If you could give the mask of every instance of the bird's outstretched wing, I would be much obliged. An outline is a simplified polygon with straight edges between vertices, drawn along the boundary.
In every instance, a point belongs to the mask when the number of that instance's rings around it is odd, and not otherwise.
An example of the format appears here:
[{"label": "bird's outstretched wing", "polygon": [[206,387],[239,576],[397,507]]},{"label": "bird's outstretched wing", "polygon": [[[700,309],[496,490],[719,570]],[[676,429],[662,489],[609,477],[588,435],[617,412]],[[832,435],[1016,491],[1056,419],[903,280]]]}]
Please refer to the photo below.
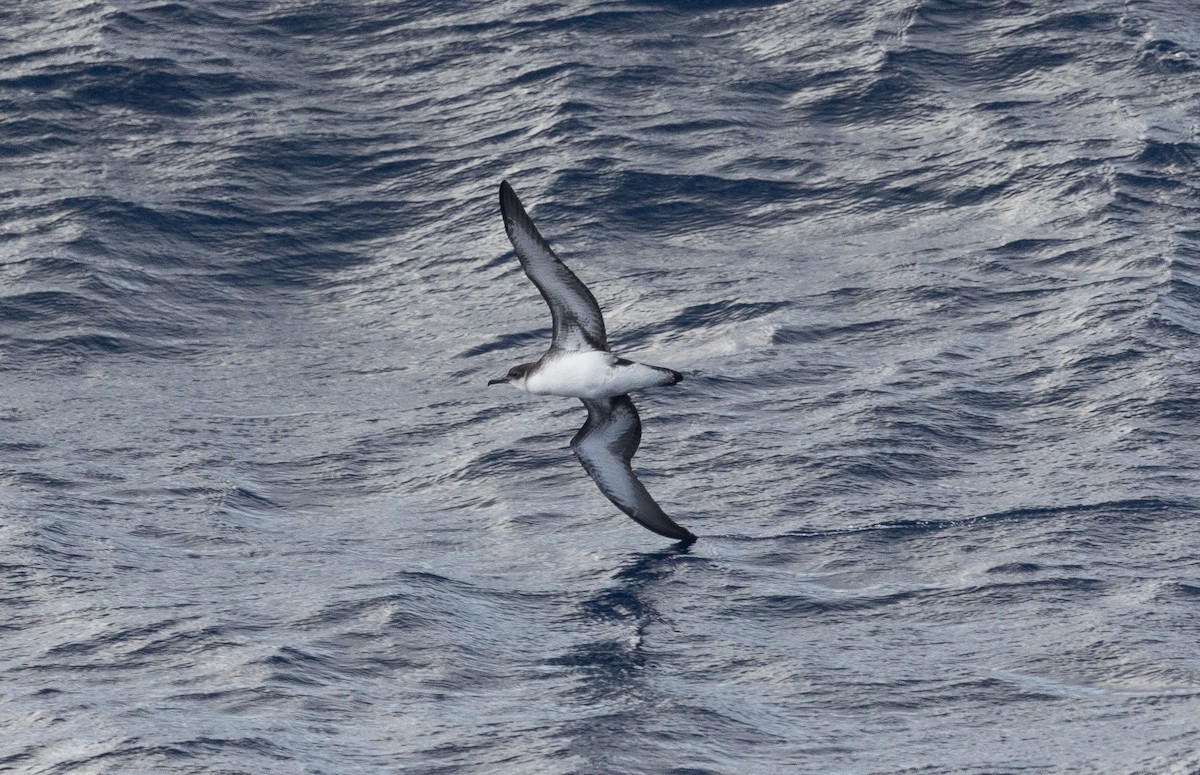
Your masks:
[{"label": "bird's outstretched wing", "polygon": [[630,462],[640,443],[642,423],[628,394],[611,398],[599,399],[581,399],[588,411],[588,420],[571,441],[571,447],[587,472],[595,481],[604,495],[621,510],[649,530],[669,538],[692,541],[696,537],[665,514],[634,474]]},{"label": "bird's outstretched wing", "polygon": [[540,234],[508,182],[504,181],[500,186],[500,205],[506,232],[527,275],[539,290],[549,306],[553,321],[553,347],[570,351],[607,350],[606,333],[600,307],[591,292],[558,257]]}]

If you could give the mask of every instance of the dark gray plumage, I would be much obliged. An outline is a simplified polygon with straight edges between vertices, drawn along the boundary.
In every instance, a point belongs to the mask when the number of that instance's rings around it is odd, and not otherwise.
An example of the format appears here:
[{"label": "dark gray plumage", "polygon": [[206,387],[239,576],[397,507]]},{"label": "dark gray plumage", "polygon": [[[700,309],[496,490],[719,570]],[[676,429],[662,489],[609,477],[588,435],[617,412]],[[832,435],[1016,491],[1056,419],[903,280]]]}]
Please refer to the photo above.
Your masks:
[{"label": "dark gray plumage", "polygon": [[641,441],[641,423],[628,391],[678,383],[684,376],[672,369],[633,362],[613,355],[608,349],[602,312],[594,296],[570,269],[566,267],[543,238],[507,181],[500,183],[500,205],[506,232],[525,272],[538,289],[551,310],[554,334],[550,348],[537,362],[513,366],[504,377],[488,381],[489,385],[506,383],[530,393],[578,397],[588,410],[588,419],[570,443],[581,464],[610,501],[644,527],[666,537],[688,541],[696,537],[665,514],[631,470],[631,460]]},{"label": "dark gray plumage", "polygon": [[664,513],[632,471],[631,460],[640,444],[642,423],[628,394],[604,399],[580,399],[588,411],[588,420],[571,441],[572,449],[586,470],[609,500],[638,523],[658,534],[679,540],[694,540],[695,536]]},{"label": "dark gray plumage", "polygon": [[586,350],[607,350],[606,332],[600,307],[592,293],[558,257],[542,237],[509,184],[505,180],[500,187],[500,203],[505,229],[526,274],[539,290],[549,306],[553,321],[553,334],[552,347],[571,351]]}]

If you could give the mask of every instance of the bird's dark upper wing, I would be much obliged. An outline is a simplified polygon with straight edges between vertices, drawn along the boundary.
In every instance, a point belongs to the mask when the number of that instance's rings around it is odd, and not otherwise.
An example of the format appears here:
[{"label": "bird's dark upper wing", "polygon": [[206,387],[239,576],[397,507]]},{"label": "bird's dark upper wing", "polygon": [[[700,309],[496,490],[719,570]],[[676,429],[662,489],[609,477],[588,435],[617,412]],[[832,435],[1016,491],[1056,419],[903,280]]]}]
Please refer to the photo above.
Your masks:
[{"label": "bird's dark upper wing", "polygon": [[628,394],[605,399],[581,399],[588,411],[588,420],[571,441],[571,447],[587,472],[595,481],[604,495],[621,510],[643,526],[663,536],[683,540],[691,540],[696,537],[665,514],[632,471],[630,462],[640,443],[641,423],[636,410]]},{"label": "bird's dark upper wing", "polygon": [[606,333],[600,308],[592,293],[557,256],[540,234],[508,182],[504,181],[500,186],[500,205],[506,232],[527,275],[539,290],[551,310],[553,322],[553,347],[570,351],[591,350],[607,350]]}]

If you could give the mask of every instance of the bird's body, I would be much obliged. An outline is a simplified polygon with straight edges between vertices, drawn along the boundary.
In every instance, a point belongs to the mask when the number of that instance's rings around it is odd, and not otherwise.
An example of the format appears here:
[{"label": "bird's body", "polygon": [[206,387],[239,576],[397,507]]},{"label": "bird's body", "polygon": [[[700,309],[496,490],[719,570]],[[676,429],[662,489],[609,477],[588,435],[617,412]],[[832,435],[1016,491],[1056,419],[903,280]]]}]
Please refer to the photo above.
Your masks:
[{"label": "bird's body", "polygon": [[537,367],[519,382],[513,381],[514,385],[533,394],[591,399],[610,398],[648,387],[673,384],[683,379],[677,372],[621,359],[607,351],[597,350],[570,351],[551,350],[537,363]]},{"label": "bird's body", "polygon": [[589,413],[587,422],[570,442],[574,452],[606,497],[640,524],[655,532],[674,539],[692,540],[696,537],[668,517],[633,473],[630,462],[642,438],[640,419],[628,393],[633,390],[679,383],[683,375],[668,368],[642,364],[618,357],[609,351],[603,318],[598,304],[588,288],[565,266],[541,236],[506,180],[500,187],[500,203],[506,231],[527,276],[535,283],[551,310],[554,336],[549,350],[537,361],[512,367],[504,378],[492,380],[488,384],[507,383],[533,394],[580,398]]}]

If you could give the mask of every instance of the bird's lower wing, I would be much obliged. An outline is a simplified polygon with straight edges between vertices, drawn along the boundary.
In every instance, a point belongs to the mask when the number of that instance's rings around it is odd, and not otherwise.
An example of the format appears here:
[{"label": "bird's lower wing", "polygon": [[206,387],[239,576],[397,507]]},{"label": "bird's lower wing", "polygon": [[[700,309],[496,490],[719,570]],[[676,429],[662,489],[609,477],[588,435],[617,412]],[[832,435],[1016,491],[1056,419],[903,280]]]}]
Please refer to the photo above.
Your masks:
[{"label": "bird's lower wing", "polygon": [[630,462],[640,442],[641,426],[637,412],[628,394],[606,399],[581,399],[588,411],[588,420],[571,442],[571,447],[587,472],[594,480],[603,494],[621,510],[647,529],[666,537],[682,540],[693,540],[695,536],[666,515],[633,473]]}]

